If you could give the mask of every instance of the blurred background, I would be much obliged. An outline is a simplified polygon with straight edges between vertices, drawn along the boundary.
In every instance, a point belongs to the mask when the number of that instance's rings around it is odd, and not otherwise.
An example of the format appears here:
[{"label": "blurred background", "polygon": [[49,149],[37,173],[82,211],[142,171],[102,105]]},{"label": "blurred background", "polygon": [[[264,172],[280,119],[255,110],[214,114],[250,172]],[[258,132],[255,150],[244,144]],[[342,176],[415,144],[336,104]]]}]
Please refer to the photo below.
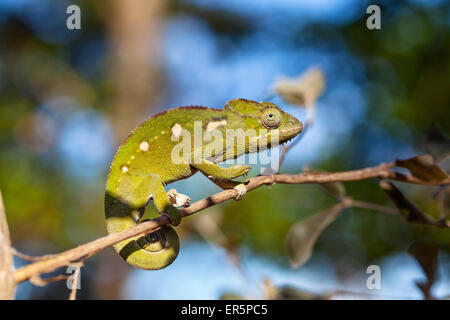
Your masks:
[{"label": "blurred background", "polygon": [[[316,170],[334,171],[355,169],[429,152],[435,137],[450,136],[450,4],[444,0],[378,1],[381,11],[381,30],[368,30],[366,8],[372,2],[361,0],[236,0],[220,1],[204,0],[112,1],[0,0],[0,181],[13,245],[18,251],[32,255],[56,253],[106,235],[103,207],[104,186],[110,162],[117,147],[138,123],[162,110],[183,105],[203,105],[221,108],[228,100],[239,97],[260,101],[271,95],[272,84],[282,77],[296,77],[312,65],[320,66],[327,76],[326,90],[318,100],[316,122],[289,154],[280,172],[297,173],[306,165]],[[423,296],[415,282],[425,281],[426,276],[418,262],[407,250],[420,240],[438,247],[436,275],[431,292],[437,298],[450,295],[450,234],[448,230],[405,223],[400,217],[361,209],[348,209],[321,234],[310,260],[300,268],[291,268],[284,246],[286,235],[294,223],[333,205],[335,200],[315,185],[277,185],[256,189],[238,203],[230,201],[185,219],[178,229],[182,242],[179,258],[167,269],[152,272],[131,268],[110,247],[88,260],[81,272],[81,286],[77,299],[180,299],[261,298],[274,297],[313,298],[340,291],[336,298],[419,299]],[[40,288],[25,282],[17,288],[17,299],[65,299],[70,295],[64,280]],[[374,180],[346,183],[347,193],[356,199],[393,206]],[[436,188],[398,184],[410,200],[427,213],[437,216]],[[220,190],[201,175],[172,185],[194,201]],[[382,274],[381,290],[368,290],[366,268],[372,264],[380,265]],[[81,9],[81,30],[68,30],[66,7],[76,3]],[[271,100],[303,121],[305,117],[304,109],[289,105],[276,97]],[[16,257],[15,267],[29,263]],[[249,176],[258,175],[256,167]]]}]

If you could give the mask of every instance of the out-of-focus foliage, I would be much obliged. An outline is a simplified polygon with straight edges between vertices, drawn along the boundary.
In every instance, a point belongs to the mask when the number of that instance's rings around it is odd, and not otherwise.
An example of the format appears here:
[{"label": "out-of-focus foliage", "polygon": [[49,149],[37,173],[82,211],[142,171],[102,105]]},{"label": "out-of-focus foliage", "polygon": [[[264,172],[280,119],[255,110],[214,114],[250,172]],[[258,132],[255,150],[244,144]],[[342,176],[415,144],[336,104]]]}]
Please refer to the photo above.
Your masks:
[{"label": "out-of-focus foliage", "polygon": [[[60,251],[104,235],[103,193],[108,167],[118,142],[142,120],[162,109],[179,105],[199,104],[221,107],[227,100],[238,97],[262,100],[272,84],[281,77],[296,77],[313,64],[324,68],[328,85],[317,103],[316,121],[300,143],[289,152],[282,172],[298,172],[307,162],[313,170],[336,171],[354,169],[425,153],[431,148],[441,155],[448,152],[447,148],[437,148],[432,137],[450,136],[450,29],[448,21],[449,1],[381,1],[382,30],[368,30],[365,26],[366,1],[330,1],[330,7],[305,1],[204,1],[198,0],[154,1],[158,6],[138,1],[113,1],[111,5],[88,1],[40,1],[22,0],[0,2],[0,185],[4,198],[13,246],[32,255]],[[226,247],[247,250],[288,270],[289,261],[284,249],[285,236],[294,223],[333,206],[336,200],[315,185],[276,186],[251,191],[241,202],[229,202],[211,210],[221,217],[215,223],[227,241],[217,241]],[[400,218],[363,209],[348,209],[327,228],[316,243],[311,264],[320,263],[315,257],[325,257],[342,285],[351,280],[354,273],[372,262],[395,253],[404,253],[412,242],[419,239],[432,242],[448,253],[450,238],[448,230],[407,224]],[[128,269],[112,249],[87,262],[84,297],[120,297]],[[447,200],[436,201],[434,188],[401,184],[401,189],[416,206],[434,217],[438,217]],[[393,206],[375,180],[345,183],[346,194],[356,199]],[[196,200],[218,190],[209,182],[194,178],[183,182],[177,189]],[[76,2],[82,9],[82,30],[69,31],[65,26],[66,6]],[[180,229],[183,243],[207,237],[207,233],[198,232],[195,215]],[[306,113],[276,98],[275,102],[303,120]],[[40,297],[66,297],[63,283],[59,291],[53,287]],[[148,34],[131,35],[137,30],[145,30]]]},{"label": "out-of-focus foliage", "polygon": [[338,204],[330,208],[314,215],[308,219],[302,220],[293,225],[286,237],[286,250],[291,260],[291,264],[295,267],[298,267],[307,262],[312,255],[315,243],[322,233],[342,212],[345,208],[342,204]]}]

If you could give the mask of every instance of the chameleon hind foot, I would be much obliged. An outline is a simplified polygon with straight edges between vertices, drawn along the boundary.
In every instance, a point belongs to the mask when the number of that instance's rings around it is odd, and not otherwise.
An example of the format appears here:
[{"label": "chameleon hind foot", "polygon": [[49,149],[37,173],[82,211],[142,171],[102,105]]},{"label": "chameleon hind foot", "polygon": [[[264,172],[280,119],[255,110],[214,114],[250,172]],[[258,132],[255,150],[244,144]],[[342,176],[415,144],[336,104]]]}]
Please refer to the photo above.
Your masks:
[{"label": "chameleon hind foot", "polygon": [[147,185],[146,184],[146,189],[152,194],[153,200],[155,207],[160,214],[167,216],[170,220],[171,224],[175,226],[179,225],[181,221],[181,213],[172,205],[168,195],[165,191],[160,177],[156,174],[152,173],[147,178],[145,181]]},{"label": "chameleon hind foot", "polygon": [[171,225],[176,226],[177,226],[181,223],[181,219],[182,217],[180,211],[177,210],[174,206],[170,205],[167,209],[162,212],[161,214],[166,216],[170,219]]}]

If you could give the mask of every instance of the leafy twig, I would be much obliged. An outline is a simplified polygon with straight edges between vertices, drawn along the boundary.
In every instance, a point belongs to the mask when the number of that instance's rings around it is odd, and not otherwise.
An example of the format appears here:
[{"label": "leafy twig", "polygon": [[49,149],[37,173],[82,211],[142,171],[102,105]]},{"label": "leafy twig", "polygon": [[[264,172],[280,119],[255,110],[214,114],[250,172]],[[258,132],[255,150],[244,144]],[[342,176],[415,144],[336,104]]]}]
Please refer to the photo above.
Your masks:
[{"label": "leafy twig", "polygon": [[[165,216],[161,216],[153,220],[143,222],[123,231],[106,236],[66,251],[35,262],[20,268],[15,273],[15,282],[19,283],[24,281],[35,275],[51,272],[63,266],[70,265],[107,247],[115,244],[121,241],[135,236],[142,235],[152,232],[164,224],[168,224],[170,220]],[[277,183],[288,184],[323,183],[345,181],[354,181],[368,179],[377,177],[382,178],[397,179],[401,181],[430,185],[437,185],[450,183],[449,178],[438,182],[434,181],[426,181],[407,175],[399,175],[391,169],[396,163],[383,163],[377,166],[358,170],[332,173],[317,173],[283,174],[260,176],[248,179],[245,183],[247,192],[251,191],[263,185],[272,185]],[[236,197],[237,191],[233,189],[228,189],[198,201],[192,204],[188,207],[180,210],[183,217],[189,216],[199,211]],[[445,225],[438,226],[448,228],[450,226],[447,222]]]}]

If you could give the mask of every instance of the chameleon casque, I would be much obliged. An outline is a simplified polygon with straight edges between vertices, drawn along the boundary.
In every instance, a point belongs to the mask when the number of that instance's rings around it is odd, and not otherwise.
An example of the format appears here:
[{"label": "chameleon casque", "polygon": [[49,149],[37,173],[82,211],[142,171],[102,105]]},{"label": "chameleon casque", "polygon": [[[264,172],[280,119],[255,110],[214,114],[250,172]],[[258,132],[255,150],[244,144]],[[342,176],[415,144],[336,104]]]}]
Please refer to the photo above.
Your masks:
[{"label": "chameleon casque", "polygon": [[[302,123],[270,102],[256,102],[244,99],[236,99],[228,101],[222,110],[196,106],[175,108],[158,114],[150,118],[137,127],[119,148],[111,165],[106,185],[105,204],[106,225],[109,233],[115,233],[131,227],[138,223],[143,215],[147,204],[151,198],[157,211],[169,218],[173,227],[181,222],[181,214],[174,206],[165,190],[164,186],[174,181],[187,178],[199,171],[223,189],[234,188],[238,191],[237,200],[245,194],[245,187],[232,179],[247,173],[251,167],[246,165],[236,165],[226,168],[218,166],[218,162],[236,158],[245,153],[257,152],[272,147],[275,132],[279,143],[285,143],[299,134],[302,130]],[[139,236],[125,240],[115,245],[115,249],[129,264],[142,269],[155,270],[164,268],[172,263],[178,255],[180,245],[177,234],[171,226],[166,225],[145,236]],[[199,151],[203,152],[213,142],[204,140],[199,147],[192,142],[189,154],[183,154],[185,161],[178,163],[172,161],[172,150],[180,141],[182,130],[194,133],[194,123],[200,121],[204,132],[215,130],[224,137],[219,143],[223,148],[218,153],[215,149],[210,155],[198,158],[194,161],[194,154]],[[226,142],[226,132],[230,129],[255,129],[257,135],[235,144],[231,148]]]}]

